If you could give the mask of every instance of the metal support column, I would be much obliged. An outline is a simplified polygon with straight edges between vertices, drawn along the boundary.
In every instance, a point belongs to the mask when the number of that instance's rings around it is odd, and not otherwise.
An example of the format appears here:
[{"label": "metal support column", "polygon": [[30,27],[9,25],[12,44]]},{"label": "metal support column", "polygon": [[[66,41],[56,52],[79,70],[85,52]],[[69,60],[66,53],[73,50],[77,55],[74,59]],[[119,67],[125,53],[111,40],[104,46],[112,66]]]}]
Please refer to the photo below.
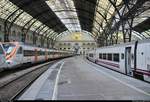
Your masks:
[{"label": "metal support column", "polygon": [[16,10],[7,17],[4,23],[4,42],[9,42],[9,36],[11,32],[11,28],[14,23],[21,14],[23,14],[24,11],[23,11],[19,9]]}]

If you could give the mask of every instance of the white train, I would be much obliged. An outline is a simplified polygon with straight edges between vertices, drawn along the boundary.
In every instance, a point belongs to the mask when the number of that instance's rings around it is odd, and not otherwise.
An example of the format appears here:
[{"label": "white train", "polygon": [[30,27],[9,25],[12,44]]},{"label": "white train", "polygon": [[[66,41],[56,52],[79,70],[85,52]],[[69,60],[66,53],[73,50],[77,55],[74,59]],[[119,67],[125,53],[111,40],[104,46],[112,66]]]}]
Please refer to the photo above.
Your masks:
[{"label": "white train", "polygon": [[24,44],[21,42],[0,42],[0,70],[5,69],[14,68],[23,64],[30,63],[36,63],[52,59],[55,59],[64,57],[68,57],[74,55],[74,52],[63,51],[51,49],[36,47]]},{"label": "white train", "polygon": [[145,40],[143,41],[137,41],[123,44],[119,44],[112,46],[102,47],[95,50],[91,51],[88,52],[87,57],[89,60],[98,64],[116,71],[120,72],[124,74],[138,78],[146,81],[150,82],[150,40]]}]

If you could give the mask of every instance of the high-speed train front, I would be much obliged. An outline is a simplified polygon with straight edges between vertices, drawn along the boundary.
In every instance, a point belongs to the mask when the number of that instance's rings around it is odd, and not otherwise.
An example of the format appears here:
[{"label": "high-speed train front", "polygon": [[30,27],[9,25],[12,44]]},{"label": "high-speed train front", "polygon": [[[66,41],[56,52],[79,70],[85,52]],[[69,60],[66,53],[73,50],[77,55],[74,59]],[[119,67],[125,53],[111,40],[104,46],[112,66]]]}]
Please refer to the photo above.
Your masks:
[{"label": "high-speed train front", "polygon": [[[4,52],[3,56],[5,60],[4,59],[4,63],[3,67],[6,68],[11,68],[17,65],[19,63],[16,61],[17,59],[20,60],[17,56],[19,55],[16,55],[17,49],[17,45],[19,45],[15,42],[4,42],[6,43],[1,43],[2,49],[3,47]],[[1,65],[0,67],[1,69]]]}]

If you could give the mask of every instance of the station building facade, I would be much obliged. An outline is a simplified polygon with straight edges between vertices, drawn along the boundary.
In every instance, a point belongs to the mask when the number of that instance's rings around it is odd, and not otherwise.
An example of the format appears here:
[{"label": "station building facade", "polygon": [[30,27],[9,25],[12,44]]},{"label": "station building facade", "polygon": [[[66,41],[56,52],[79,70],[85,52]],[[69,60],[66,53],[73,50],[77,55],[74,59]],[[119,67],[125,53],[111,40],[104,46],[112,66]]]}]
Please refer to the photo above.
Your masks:
[{"label": "station building facade", "polygon": [[67,36],[59,37],[56,43],[55,42],[55,46],[57,49],[64,50],[76,51],[78,55],[79,54],[86,54],[87,51],[96,49],[97,45],[97,44],[92,37],[85,33],[81,32],[77,32],[75,33],[67,34]]}]

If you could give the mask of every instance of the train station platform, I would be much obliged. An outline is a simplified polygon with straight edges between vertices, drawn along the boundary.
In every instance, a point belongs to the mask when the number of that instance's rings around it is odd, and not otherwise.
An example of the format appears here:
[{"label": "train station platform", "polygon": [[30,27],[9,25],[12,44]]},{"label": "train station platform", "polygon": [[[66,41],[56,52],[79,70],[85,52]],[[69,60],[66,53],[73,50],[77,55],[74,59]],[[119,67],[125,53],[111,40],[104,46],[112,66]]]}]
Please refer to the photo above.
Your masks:
[{"label": "train station platform", "polygon": [[57,63],[50,68],[38,79],[26,90],[18,100],[150,100],[150,84],[142,81],[122,74],[103,67],[95,64],[89,61],[83,57],[81,56],[76,56],[70,58],[64,59],[61,61]]}]

